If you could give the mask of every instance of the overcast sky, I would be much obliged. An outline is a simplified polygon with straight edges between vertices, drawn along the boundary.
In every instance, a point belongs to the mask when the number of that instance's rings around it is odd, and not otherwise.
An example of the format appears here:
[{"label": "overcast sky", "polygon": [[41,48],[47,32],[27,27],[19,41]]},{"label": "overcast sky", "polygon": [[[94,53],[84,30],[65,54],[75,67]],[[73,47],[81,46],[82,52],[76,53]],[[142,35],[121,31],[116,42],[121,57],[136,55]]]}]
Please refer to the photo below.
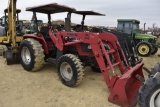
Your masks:
[{"label": "overcast sky", "polygon": [[[90,16],[86,17],[85,25],[92,25],[109,26],[113,27],[117,26],[117,19],[130,19],[128,18],[140,20],[141,22],[140,26],[143,27],[143,25],[145,22],[147,27],[152,27],[153,23],[156,23],[156,26],[160,27],[160,0],[17,0],[17,8],[21,9],[22,11],[19,16],[20,19],[26,20],[30,20],[32,16],[32,12],[27,12],[25,11],[26,7],[30,7],[38,5],[51,3],[55,2],[61,4],[76,8],[76,10],[93,10],[104,14],[107,16]],[[0,16],[4,15],[4,10],[7,6],[8,4],[8,0],[1,0],[0,11]],[[66,13],[62,14],[63,13],[59,14],[56,14],[52,15],[52,20],[64,20],[65,16],[66,18]],[[72,22],[75,23],[79,23],[80,25],[81,19],[82,19],[80,15],[72,15]],[[44,15],[38,14],[38,19],[44,20],[45,23],[47,20],[47,19],[46,15]]]}]

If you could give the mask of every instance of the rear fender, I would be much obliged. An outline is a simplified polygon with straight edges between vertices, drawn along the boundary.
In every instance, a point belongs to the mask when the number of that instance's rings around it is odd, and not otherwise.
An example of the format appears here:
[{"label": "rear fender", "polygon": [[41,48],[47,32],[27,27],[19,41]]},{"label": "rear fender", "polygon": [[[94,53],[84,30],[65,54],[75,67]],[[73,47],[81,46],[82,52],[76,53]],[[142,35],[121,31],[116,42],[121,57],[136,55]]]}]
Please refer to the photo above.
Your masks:
[{"label": "rear fender", "polygon": [[39,37],[35,34],[25,34],[23,37],[23,39],[32,38],[37,40],[41,43],[44,50],[45,55],[46,54],[49,54],[47,44],[43,36]]}]

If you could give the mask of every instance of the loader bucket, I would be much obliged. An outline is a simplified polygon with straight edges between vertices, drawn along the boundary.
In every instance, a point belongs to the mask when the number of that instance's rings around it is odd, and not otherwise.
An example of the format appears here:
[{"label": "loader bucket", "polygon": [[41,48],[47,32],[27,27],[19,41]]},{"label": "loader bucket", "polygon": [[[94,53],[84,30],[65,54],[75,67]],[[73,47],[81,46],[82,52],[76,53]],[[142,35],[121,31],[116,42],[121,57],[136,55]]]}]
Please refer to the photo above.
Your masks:
[{"label": "loader bucket", "polygon": [[142,69],[143,63],[140,63],[133,67],[130,67],[123,75],[119,76],[117,76],[117,79],[112,89],[111,88],[111,92],[110,95],[108,99],[109,101],[122,107],[135,107],[135,106],[137,103],[137,97],[139,89],[142,84],[142,82],[138,79],[136,77],[137,75],[142,77],[144,78],[142,71]]}]

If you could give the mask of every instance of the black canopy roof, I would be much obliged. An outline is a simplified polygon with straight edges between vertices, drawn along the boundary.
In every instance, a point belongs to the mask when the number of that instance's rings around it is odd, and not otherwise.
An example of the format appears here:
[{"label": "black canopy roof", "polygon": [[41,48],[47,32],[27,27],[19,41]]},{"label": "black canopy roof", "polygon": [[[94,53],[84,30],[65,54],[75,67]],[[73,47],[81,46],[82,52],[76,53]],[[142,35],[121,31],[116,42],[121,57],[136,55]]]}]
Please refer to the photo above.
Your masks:
[{"label": "black canopy roof", "polygon": [[63,12],[71,12],[76,11],[76,9],[71,7],[69,7],[65,5],[61,5],[57,3],[52,3],[48,4],[42,5],[31,7],[26,8],[26,11],[30,11],[42,13],[51,14]]},{"label": "black canopy roof", "polygon": [[99,12],[89,11],[74,11],[73,13],[79,14],[82,15],[96,15],[105,16],[105,14],[97,13]]}]

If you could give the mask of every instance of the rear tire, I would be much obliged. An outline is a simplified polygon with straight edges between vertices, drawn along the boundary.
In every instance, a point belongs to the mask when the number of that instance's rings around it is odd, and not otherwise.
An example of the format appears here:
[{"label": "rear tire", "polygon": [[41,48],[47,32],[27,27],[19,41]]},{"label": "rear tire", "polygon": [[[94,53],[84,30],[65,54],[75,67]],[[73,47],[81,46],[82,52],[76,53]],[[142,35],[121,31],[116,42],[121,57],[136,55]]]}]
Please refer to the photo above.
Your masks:
[{"label": "rear tire", "polygon": [[71,87],[77,86],[83,79],[84,75],[84,66],[83,68],[81,61],[80,63],[80,59],[78,59],[75,55],[71,54],[68,54],[61,56],[58,61],[58,74],[60,79],[64,85]]},{"label": "rear tire", "polygon": [[150,56],[152,51],[152,47],[150,43],[143,41],[141,42],[139,42],[136,46],[136,52],[137,52],[139,56],[144,56],[145,57]]},{"label": "rear tire", "polygon": [[20,45],[20,60],[21,64],[25,70],[30,71],[37,71],[41,68],[43,67],[44,61],[44,49],[43,51],[42,46],[39,42],[39,41],[36,40],[31,38],[26,38],[28,39],[23,40]]},{"label": "rear tire", "polygon": [[160,107],[160,100],[159,102],[160,98],[160,72],[157,72],[155,75],[147,79],[143,86],[142,85],[139,91],[138,102],[140,106],[141,107]]},{"label": "rear tire", "polygon": [[158,47],[156,46],[152,46],[152,50],[151,55],[153,55],[157,53],[158,51]]}]

